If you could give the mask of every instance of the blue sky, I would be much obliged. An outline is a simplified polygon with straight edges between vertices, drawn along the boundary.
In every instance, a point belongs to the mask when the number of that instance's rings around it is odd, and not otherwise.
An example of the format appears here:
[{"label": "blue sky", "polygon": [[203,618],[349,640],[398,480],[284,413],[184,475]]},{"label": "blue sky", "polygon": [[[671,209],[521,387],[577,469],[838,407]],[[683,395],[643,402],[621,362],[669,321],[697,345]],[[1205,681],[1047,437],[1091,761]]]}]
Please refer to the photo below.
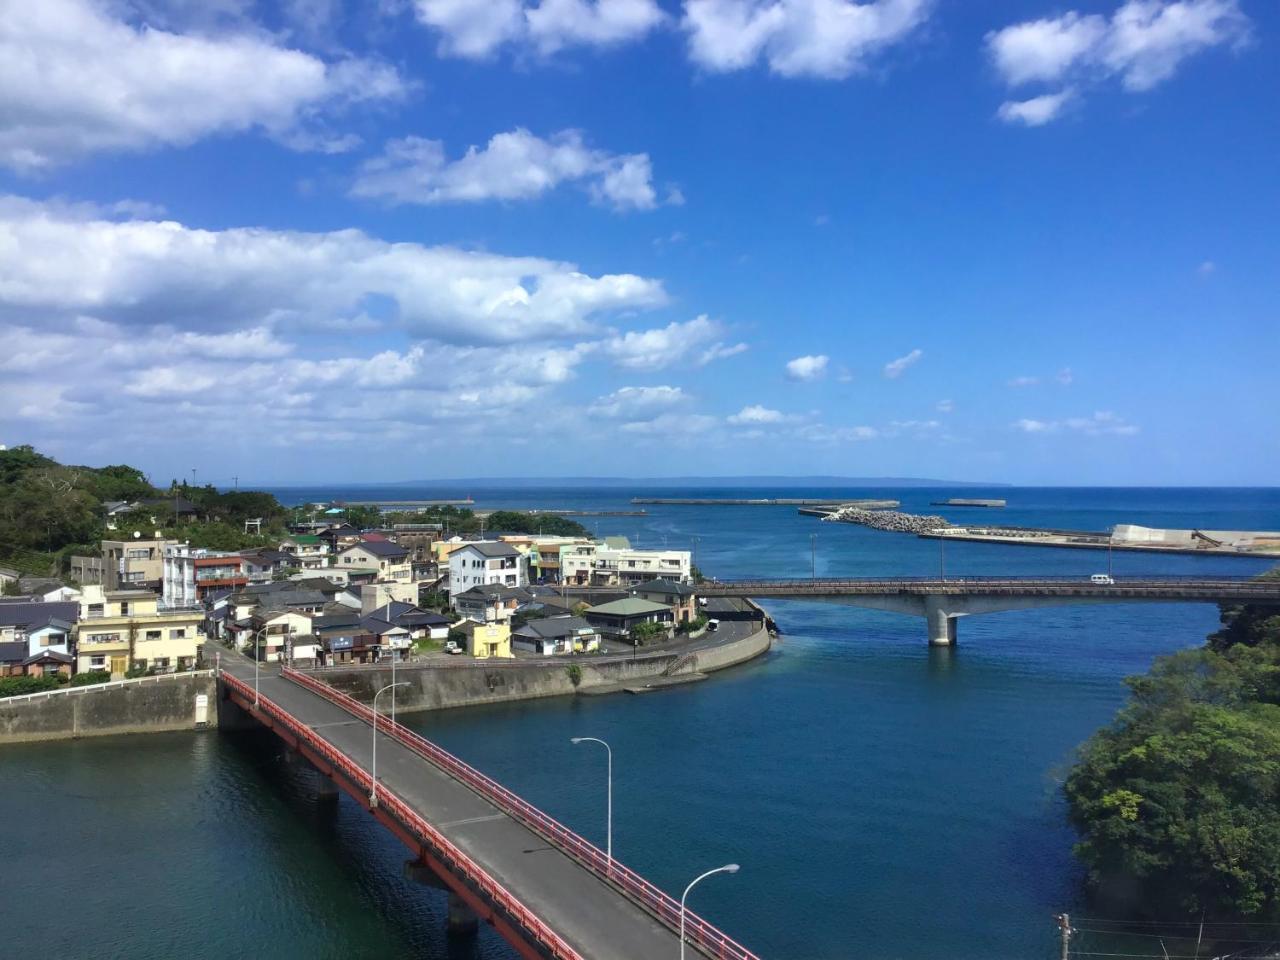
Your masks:
[{"label": "blue sky", "polygon": [[386,0],[379,3],[158,0],[0,0],[0,443],[32,443],[68,461],[137,463],[156,475],[264,481],[392,480],[460,476],[825,474],[909,475],[1051,484],[1274,484],[1280,458],[1274,399],[1278,360],[1280,10],[1256,0],[969,3],[950,0]]}]

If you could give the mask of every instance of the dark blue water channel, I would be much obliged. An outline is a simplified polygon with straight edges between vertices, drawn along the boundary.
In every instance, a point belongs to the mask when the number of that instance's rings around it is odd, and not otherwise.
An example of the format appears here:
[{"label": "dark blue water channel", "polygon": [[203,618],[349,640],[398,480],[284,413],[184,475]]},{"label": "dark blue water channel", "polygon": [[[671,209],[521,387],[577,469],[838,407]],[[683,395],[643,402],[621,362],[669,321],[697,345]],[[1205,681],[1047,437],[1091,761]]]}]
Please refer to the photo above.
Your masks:
[{"label": "dark blue water channel", "polygon": [[[962,618],[956,650],[929,650],[921,620],[820,603],[774,602],[768,606],[786,635],[770,656],[698,684],[646,696],[562,699],[417,716],[413,725],[595,840],[604,841],[604,757],[596,747],[569,745],[570,736],[599,736],[613,744],[615,761],[615,854],[676,895],[700,871],[732,860],[743,865],[738,875],[713,877],[697,889],[692,905],[764,956],[776,958],[1046,958],[1056,954],[1052,913],[1081,906],[1058,784],[1074,748],[1123,703],[1122,676],[1147,669],[1155,656],[1199,643],[1216,626],[1216,608],[1203,605],[1080,606]],[[511,952],[489,932],[473,944],[450,944],[443,935],[440,897],[401,880],[402,848],[345,798],[334,811],[315,804],[299,774],[282,763],[271,738],[179,734],[4,748],[0,753],[0,811],[8,829],[0,864],[8,955],[39,957],[509,957]],[[932,574],[1079,574],[1106,569],[1105,553],[951,544],[943,560],[938,543],[802,518],[790,507],[662,507],[643,517],[586,518],[603,533],[625,533],[640,545],[696,546],[699,566],[716,576],[808,576],[815,554],[817,575]],[[1011,507],[995,513],[940,509],[948,517],[1086,529],[1122,522],[1225,529],[1280,528],[1280,492],[1253,490],[1009,490],[961,493],[1008,497]],[[474,495],[481,506],[623,508],[633,491],[396,489],[395,496]],[[1258,561],[1116,553],[1116,573],[1256,573],[1269,565]],[[386,491],[283,491],[291,499],[373,499]],[[941,491],[892,492],[917,512]],[[63,905],[59,922],[37,922],[52,901]],[[788,491],[776,495],[851,495],[857,491]],[[732,496],[736,491],[706,490],[678,494]]]}]

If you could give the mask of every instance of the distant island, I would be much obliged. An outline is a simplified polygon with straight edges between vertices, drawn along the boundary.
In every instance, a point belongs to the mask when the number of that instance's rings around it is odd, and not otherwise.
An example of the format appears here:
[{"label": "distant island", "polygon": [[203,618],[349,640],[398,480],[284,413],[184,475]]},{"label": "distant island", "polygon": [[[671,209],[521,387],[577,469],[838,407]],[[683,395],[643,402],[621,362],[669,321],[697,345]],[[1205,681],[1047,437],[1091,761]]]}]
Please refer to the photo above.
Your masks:
[{"label": "distant island", "polygon": [[[1008,483],[968,481],[910,477],[852,477],[819,475],[805,476],[757,476],[602,477],[588,476],[507,478],[497,477],[474,477],[376,482],[360,481],[358,487],[408,488],[456,487],[467,485],[478,487],[563,487],[567,486],[624,487],[753,487],[930,488],[1007,488],[1014,485]],[[281,481],[259,485],[270,488],[336,487],[344,484],[340,481],[290,483]]]}]

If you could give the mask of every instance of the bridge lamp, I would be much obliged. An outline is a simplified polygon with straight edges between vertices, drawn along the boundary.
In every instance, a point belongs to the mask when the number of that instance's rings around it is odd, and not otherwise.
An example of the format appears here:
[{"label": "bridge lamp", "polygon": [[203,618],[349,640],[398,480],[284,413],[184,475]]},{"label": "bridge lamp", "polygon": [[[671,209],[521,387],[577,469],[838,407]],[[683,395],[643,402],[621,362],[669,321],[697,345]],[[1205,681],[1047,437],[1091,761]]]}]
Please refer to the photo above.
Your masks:
[{"label": "bridge lamp", "polygon": [[613,859],[612,854],[612,756],[610,746],[603,740],[592,737],[573,737],[570,742],[576,745],[585,742],[597,743],[605,747],[607,754],[607,857],[611,865]]},{"label": "bridge lamp", "polygon": [[685,929],[686,909],[685,904],[689,893],[696,884],[708,877],[718,873],[736,873],[740,868],[738,864],[732,863],[708,871],[695,878],[685,889],[680,902],[680,959],[685,960]]},{"label": "bridge lamp", "polygon": [[377,774],[376,770],[377,756],[377,700],[380,695],[399,686],[405,686],[412,685],[407,682],[400,682],[387,685],[378,690],[375,694],[373,700],[372,737],[371,790],[369,800],[371,809],[377,808]]}]

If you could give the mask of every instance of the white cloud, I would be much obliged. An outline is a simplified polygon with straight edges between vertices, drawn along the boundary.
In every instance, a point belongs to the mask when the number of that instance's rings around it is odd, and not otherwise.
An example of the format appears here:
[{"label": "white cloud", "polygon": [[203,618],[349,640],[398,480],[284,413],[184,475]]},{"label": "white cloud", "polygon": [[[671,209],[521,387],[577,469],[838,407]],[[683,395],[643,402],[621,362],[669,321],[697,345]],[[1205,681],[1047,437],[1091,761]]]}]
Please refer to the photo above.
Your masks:
[{"label": "white cloud", "polygon": [[825,374],[829,363],[829,357],[825,355],[805,355],[790,360],[785,365],[788,378],[799,381],[810,381],[822,378]]},{"label": "white cloud", "polygon": [[257,229],[199,230],[171,222],[141,221],[120,222],[80,218],[62,208],[12,197],[0,199],[0,314],[64,316],[85,313],[112,321],[140,324],[168,323],[197,328],[331,321],[363,315],[368,297],[385,299],[398,324],[416,336],[471,343],[500,342],[578,335],[592,331],[598,315],[659,305],[666,301],[661,282],[630,274],[587,276],[568,263],[377,240],[357,230],[314,233]]},{"label": "white cloud", "polygon": [[683,436],[694,436],[704,434],[719,426],[719,420],[712,416],[697,414],[668,414],[660,415],[650,420],[628,422],[621,425],[620,429],[630,434],[647,435],[656,435],[663,438],[677,438]]},{"label": "white cloud", "polygon": [[1005,101],[997,111],[998,118],[1007,123],[1014,123],[1032,127],[1044,125],[1057,118],[1065,107],[1075,96],[1074,89],[1068,88],[1053,94],[1046,94],[1021,101]]},{"label": "white cloud", "polygon": [[1130,424],[1110,411],[1099,411],[1088,417],[1075,417],[1052,421],[1024,418],[1016,421],[1013,426],[1022,432],[1034,434],[1044,434],[1062,432],[1073,432],[1091,436],[1130,436],[1139,432],[1139,428],[1135,425]]},{"label": "white cloud", "polygon": [[[1034,82],[1060,82],[1066,78],[1094,82],[1117,76],[1125,90],[1136,92],[1149,90],[1172,77],[1185,60],[1208,49],[1222,46],[1239,47],[1248,41],[1250,24],[1236,0],[1127,0],[1110,17],[1069,11],[1059,16],[1015,24],[986,35],[987,52],[1004,81],[1011,86]],[[1055,118],[1072,95],[1070,88],[1061,92],[1002,105],[999,116],[1007,121],[1037,126]]]},{"label": "white cloud", "polygon": [[750,425],[773,424],[784,422],[791,418],[779,411],[759,405],[749,405],[744,407],[737,413],[726,418],[728,423],[735,425]]},{"label": "white cloud", "polygon": [[836,427],[820,424],[812,424],[800,428],[796,433],[800,438],[810,442],[828,444],[837,444],[859,442],[877,439],[880,435],[880,431],[873,427],[864,425],[841,427]]},{"label": "white cloud", "polygon": [[908,354],[891,361],[884,366],[883,374],[886,378],[895,379],[899,377],[911,366],[918,362],[924,355],[923,351],[919,348],[911,350]]},{"label": "white cloud", "polygon": [[954,411],[955,407],[954,401],[950,399],[945,399],[937,402],[935,409],[941,413],[950,413]]},{"label": "white cloud", "polygon": [[324,118],[354,103],[400,97],[404,85],[393,68],[355,57],[331,62],[275,44],[262,32],[179,34],[149,26],[137,26],[111,15],[108,7],[85,0],[40,0],[36,2],[5,2],[0,20],[0,164],[22,171],[40,170],[93,153],[186,145],[208,136],[260,129],[293,147],[331,151],[348,148],[353,139],[325,131]]},{"label": "white cloud", "polygon": [[664,327],[641,331],[630,331],[612,337],[603,344],[603,351],[621,367],[636,370],[660,370],[680,363],[696,354],[693,361],[698,365],[704,365],[716,359],[734,355],[746,349],[745,343],[727,346],[719,339],[723,334],[721,325],[703,314],[687,322],[673,322]]},{"label": "white cloud", "polygon": [[615,155],[586,146],[579,130],[566,130],[543,139],[522,128],[495,135],[482,150],[472,145],[461,159],[448,161],[442,142],[412,136],[387,142],[383,154],[364,162],[351,190],[352,195],[398,203],[430,204],[495,200],[519,200],[537,197],[568,181],[584,184],[596,201],[620,210],[648,210],[657,206],[650,159],[646,154]]},{"label": "white cloud", "polygon": [[526,4],[525,0],[414,0],[416,19],[440,33],[439,54],[474,59],[488,58],[507,43],[522,49],[528,47],[543,57],[570,46],[607,47],[641,39],[666,19],[656,0],[542,0],[535,4]]},{"label": "white cloud", "polygon": [[1056,374],[1055,379],[1060,385],[1067,386],[1071,385],[1074,380],[1074,374],[1070,367],[1064,367]]},{"label": "white cloud", "polygon": [[1020,388],[1038,385],[1040,381],[1038,377],[1030,376],[1018,376],[1008,381],[1008,386],[1015,388]]},{"label": "white cloud", "polygon": [[689,38],[689,58],[707,70],[722,72],[744,69],[763,59],[774,73],[787,77],[804,76],[843,78],[866,67],[868,60],[884,49],[903,40],[926,20],[932,0],[716,0],[686,0],[683,24]]},{"label": "white cloud", "polygon": [[677,406],[686,402],[689,398],[681,387],[663,385],[661,386],[625,386],[608,395],[597,398],[588,409],[594,415],[614,417],[621,416],[634,417],[643,413]]}]

